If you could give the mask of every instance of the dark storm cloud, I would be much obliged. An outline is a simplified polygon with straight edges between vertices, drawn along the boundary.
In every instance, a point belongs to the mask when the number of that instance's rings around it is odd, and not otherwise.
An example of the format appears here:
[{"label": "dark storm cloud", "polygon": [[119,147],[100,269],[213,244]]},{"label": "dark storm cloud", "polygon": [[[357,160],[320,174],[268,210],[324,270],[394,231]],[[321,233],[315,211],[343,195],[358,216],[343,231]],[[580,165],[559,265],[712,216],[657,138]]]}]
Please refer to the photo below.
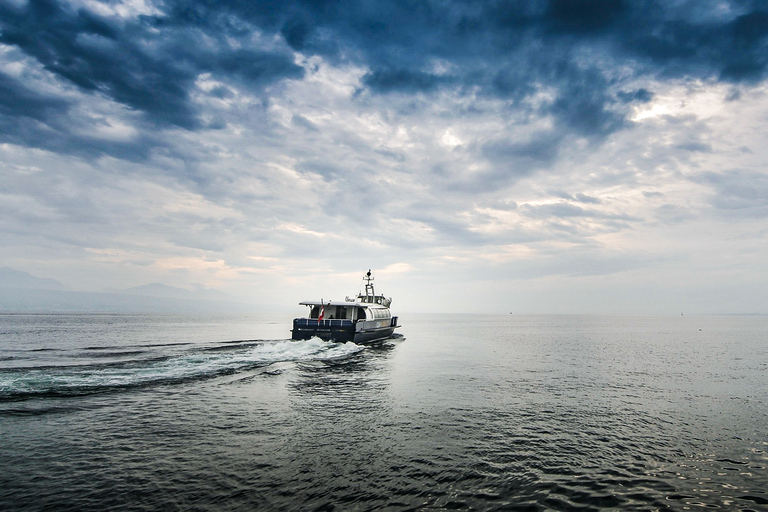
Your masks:
[{"label": "dark storm cloud", "polygon": [[[426,95],[445,90],[459,94],[504,100],[530,118],[552,117],[551,131],[539,134],[537,141],[499,140],[480,142],[477,147],[493,168],[473,178],[462,178],[457,186],[474,190],[487,189],[516,176],[524,176],[551,164],[574,135],[598,143],[613,132],[626,128],[633,105],[650,102],[655,93],[649,86],[638,88],[633,79],[689,78],[749,83],[764,79],[768,65],[768,11],[761,2],[685,2],[597,0],[545,0],[520,2],[362,2],[354,4],[331,2],[291,2],[254,5],[217,4],[220,8],[270,32],[280,33],[292,48],[307,55],[320,55],[332,62],[347,60],[368,68],[361,85],[370,93],[386,95]],[[502,117],[506,114],[496,110],[485,113]],[[707,148],[690,146],[685,149],[700,151]]]},{"label": "dark storm cloud", "polygon": [[61,115],[69,109],[70,102],[60,98],[42,94],[24,85],[17,79],[0,72],[0,116],[9,118],[16,117],[32,119],[38,121],[43,121],[51,116]]},{"label": "dark storm cloud", "polygon": [[[548,140],[562,144],[570,133],[597,141],[625,126],[631,103],[650,101],[654,91],[632,87],[628,81],[637,77],[673,78],[688,77],[751,83],[765,78],[768,67],[768,9],[759,1],[737,0],[718,2],[642,0],[519,0],[483,2],[449,1],[346,2],[305,0],[283,1],[169,1],[157,5],[160,13],[127,19],[108,17],[55,0],[30,0],[24,4],[0,0],[0,43],[19,49],[61,80],[86,93],[105,96],[143,115],[158,127],[179,127],[190,130],[205,129],[199,106],[191,99],[201,73],[211,73],[217,81],[234,82],[256,93],[279,80],[302,78],[304,70],[295,64],[290,48],[307,56],[318,55],[333,63],[347,62],[367,68],[361,85],[373,94],[430,94],[443,89],[512,101],[517,109],[529,110],[531,116],[550,116],[556,121]],[[25,116],[32,111],[43,124],[50,108],[32,95],[17,92],[3,103],[4,116]],[[536,103],[526,102],[545,87],[550,98]],[[219,87],[209,93],[219,99],[226,90]]]},{"label": "dark storm cloud", "polygon": [[364,78],[363,83],[372,89],[385,93],[395,91],[407,93],[422,92],[428,92],[436,89],[443,84],[454,82],[452,79],[428,73],[410,70],[400,69],[381,69],[367,74]]},{"label": "dark storm cloud", "polygon": [[611,29],[629,10],[624,1],[610,0],[551,0],[546,9],[544,19],[547,27],[555,33],[576,34],[582,34],[586,35],[597,34]]},{"label": "dark storm cloud", "polygon": [[764,79],[768,60],[766,52],[768,40],[768,11],[758,3],[730,2],[743,13],[729,20],[692,23],[682,18],[668,20],[651,18],[644,22],[644,30],[634,30],[622,41],[622,48],[628,53],[643,58],[658,68],[664,74],[670,76],[692,75],[698,77],[714,77],[734,82]]},{"label": "dark storm cloud", "polygon": [[113,141],[101,139],[82,133],[76,133],[69,115],[74,105],[72,101],[38,91],[24,85],[17,79],[0,72],[0,141],[39,148],[66,154],[74,154],[86,157],[98,156],[105,153],[130,161],[139,161],[145,159],[152,148],[162,144],[160,141],[142,136],[130,141]]},{"label": "dark storm cloud", "polygon": [[[259,25],[282,33],[288,43],[299,51],[334,58],[358,56],[370,70],[362,83],[377,93],[429,92],[442,87],[460,88],[479,87],[484,94],[520,100],[533,92],[541,83],[554,88],[555,100],[541,106],[542,112],[552,114],[572,132],[591,137],[601,137],[622,127],[627,111],[621,106],[630,102],[648,102],[654,93],[645,89],[624,90],[610,72],[618,66],[631,66],[635,74],[669,77],[713,78],[734,81],[764,79],[768,60],[768,11],[758,2],[736,1],[721,3],[600,0],[554,0],[523,2],[363,2],[352,5],[333,2],[290,2],[263,8],[235,9]],[[433,60],[448,64],[447,69],[432,70]]]},{"label": "dark storm cloud", "polygon": [[53,0],[32,0],[22,7],[14,8],[6,4],[0,4],[1,31],[0,42],[17,47],[38,61],[50,72],[86,91],[107,93],[120,103],[148,113],[157,121],[190,128],[196,125],[193,112],[188,103],[187,90],[193,75],[167,62],[153,57],[138,48],[143,32],[132,30],[124,34],[126,27],[116,22],[98,17],[84,9],[73,11]]},{"label": "dark storm cloud", "polygon": [[[65,83],[71,83],[85,93],[105,95],[133,110],[144,113],[149,121],[159,126],[176,126],[190,130],[202,127],[198,109],[189,97],[199,74],[207,72],[246,84],[255,91],[281,78],[299,78],[304,74],[287,51],[255,47],[248,42],[254,30],[240,25],[234,27],[217,16],[200,24],[189,16],[172,19],[166,16],[145,16],[130,20],[114,19],[100,16],[83,8],[75,10],[55,0],[32,0],[20,6],[0,1],[0,43],[20,49]],[[6,115],[21,115],[40,106],[34,99],[17,95],[21,101],[5,109]],[[239,35],[237,44],[230,44],[226,38]],[[220,98],[223,90],[218,87],[211,95]]]}]

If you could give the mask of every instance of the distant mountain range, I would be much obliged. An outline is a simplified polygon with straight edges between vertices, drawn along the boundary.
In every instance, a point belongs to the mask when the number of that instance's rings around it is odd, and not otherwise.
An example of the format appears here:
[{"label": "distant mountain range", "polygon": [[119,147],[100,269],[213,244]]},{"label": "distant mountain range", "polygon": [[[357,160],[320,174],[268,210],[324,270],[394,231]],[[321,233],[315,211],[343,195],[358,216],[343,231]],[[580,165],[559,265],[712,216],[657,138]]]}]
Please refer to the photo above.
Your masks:
[{"label": "distant mountain range", "polygon": [[37,277],[25,272],[6,267],[0,267],[0,311],[51,311],[74,312],[156,312],[160,313],[237,312],[252,312],[253,307],[239,302],[226,293],[201,287],[193,291],[157,283],[152,283],[126,289],[113,289],[102,292],[91,292],[75,291],[70,287],[54,279]]},{"label": "distant mountain range", "polygon": [[46,278],[38,278],[26,272],[16,270],[9,267],[0,267],[0,287],[22,288],[26,289],[43,290],[70,290],[71,288],[54,279]]}]

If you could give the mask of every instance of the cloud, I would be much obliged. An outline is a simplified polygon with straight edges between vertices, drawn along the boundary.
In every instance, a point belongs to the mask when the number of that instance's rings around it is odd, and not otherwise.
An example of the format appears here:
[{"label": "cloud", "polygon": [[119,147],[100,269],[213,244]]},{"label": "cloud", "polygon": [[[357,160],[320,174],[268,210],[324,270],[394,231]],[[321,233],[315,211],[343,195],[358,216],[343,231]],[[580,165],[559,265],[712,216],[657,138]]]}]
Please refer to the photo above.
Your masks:
[{"label": "cloud", "polygon": [[543,16],[551,31],[557,33],[593,35],[604,33],[615,27],[616,23],[630,10],[627,2],[619,0],[550,0]]},{"label": "cloud", "polygon": [[[562,132],[599,140],[625,126],[627,101],[648,101],[654,91],[633,87],[630,80],[639,74],[673,77],[720,78],[730,81],[755,81],[765,76],[767,62],[768,12],[746,2],[735,2],[721,6],[626,2],[615,0],[586,1],[558,0],[505,4],[426,3],[381,5],[365,2],[349,6],[301,1],[245,4],[233,2],[167,2],[139,16],[122,16],[54,0],[31,0],[23,4],[0,2],[0,43],[20,49],[60,80],[93,95],[105,95],[126,108],[145,114],[146,120],[159,126],[198,130],[205,129],[196,80],[203,73],[258,95],[278,81],[303,79],[306,70],[296,63],[292,51],[337,62],[346,62],[367,68],[360,85],[371,93],[435,94],[446,88],[526,103],[533,114],[553,116]],[[40,98],[19,95],[13,109],[17,115],[41,108]],[[540,102],[541,83],[547,86],[549,99]],[[105,144],[104,152],[119,155],[120,149]],[[220,87],[208,92],[216,98],[226,89]],[[206,126],[221,128],[221,121]]]},{"label": "cloud", "polygon": [[125,27],[121,23],[101,17],[84,8],[75,10],[53,0],[32,0],[19,9],[2,8],[3,24],[0,40],[3,44],[16,46],[42,64],[46,70],[86,91],[106,93],[122,104],[150,113],[159,121],[186,127],[195,126],[194,117],[187,103],[187,88],[192,76],[168,60],[158,58],[141,49],[137,44],[140,38],[128,40],[121,37]]},{"label": "cloud", "polygon": [[729,214],[744,217],[768,217],[768,175],[763,172],[759,172],[739,170],[731,170],[723,172],[706,172],[693,177],[694,181],[709,186],[714,191],[710,201],[714,207]]},{"label": "cloud", "polygon": [[365,76],[363,82],[364,85],[374,91],[384,93],[395,91],[404,93],[425,92],[430,92],[447,83],[452,80],[426,72],[400,69],[381,69],[370,73]]},{"label": "cloud", "polygon": [[6,118],[14,117],[42,121],[53,115],[61,115],[69,109],[71,103],[62,98],[44,94],[34,90],[23,84],[17,79],[4,73],[0,73],[0,113]]},{"label": "cloud", "polygon": [[[243,84],[257,92],[277,80],[302,77],[303,71],[284,46],[260,44],[252,34],[246,36],[246,27],[229,27],[219,16],[202,24],[193,24],[188,16],[175,19],[161,14],[128,18],[98,14],[87,8],[53,0],[32,0],[21,5],[0,2],[0,44],[17,49],[40,65],[49,76],[47,82],[56,84],[56,89],[45,94],[23,91],[6,75],[0,84],[7,93],[2,112],[5,118],[30,117],[53,127],[55,137],[61,137],[57,124],[62,116],[84,108],[85,99],[75,100],[67,90],[72,87],[94,99],[105,97],[128,109],[129,123],[145,131],[153,129],[143,123],[150,123],[160,128],[204,129],[201,107],[194,99],[201,94],[196,85],[197,78],[204,73],[226,78],[228,82]],[[146,139],[125,148],[111,141],[91,139],[77,141],[90,143],[91,152],[100,152],[123,158],[147,158],[138,148],[153,144]],[[38,146],[64,148],[75,144],[71,137],[44,143],[29,129],[16,134],[11,140]],[[213,97],[222,98],[223,87],[211,91]],[[143,119],[130,116],[131,111],[143,114]],[[7,140],[10,130],[4,129],[0,135]]]},{"label": "cloud", "polygon": [[[292,0],[284,2],[93,2],[45,0],[0,1],[0,152],[3,265],[29,270],[54,270],[91,287],[115,279],[126,287],[156,281],[183,287],[192,281],[244,291],[310,281],[315,274],[386,267],[396,280],[435,268],[459,282],[550,276],[616,275],[687,259],[711,249],[703,232],[735,233],[747,240],[761,229],[765,211],[763,127],[766,108],[766,11],[760,2],[561,0],[494,2],[339,3]],[[701,243],[681,244],[692,228],[701,235]],[[206,263],[199,265],[161,265],[173,261]],[[739,250],[759,251],[745,241]]]}]

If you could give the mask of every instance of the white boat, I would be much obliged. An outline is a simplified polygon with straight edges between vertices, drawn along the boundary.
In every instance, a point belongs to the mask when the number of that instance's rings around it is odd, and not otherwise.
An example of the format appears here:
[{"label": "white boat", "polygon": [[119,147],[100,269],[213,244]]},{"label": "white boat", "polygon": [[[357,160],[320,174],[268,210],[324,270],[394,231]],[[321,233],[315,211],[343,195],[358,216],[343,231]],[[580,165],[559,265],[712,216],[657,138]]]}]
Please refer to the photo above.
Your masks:
[{"label": "white boat", "polygon": [[338,342],[368,343],[391,337],[397,327],[398,318],[391,315],[390,306],[392,299],[375,293],[373,279],[370,269],[364,277],[365,291],[358,294],[354,300],[346,297],[344,301],[304,301],[299,304],[310,308],[309,316],[293,319],[292,340],[302,340],[317,337]]}]

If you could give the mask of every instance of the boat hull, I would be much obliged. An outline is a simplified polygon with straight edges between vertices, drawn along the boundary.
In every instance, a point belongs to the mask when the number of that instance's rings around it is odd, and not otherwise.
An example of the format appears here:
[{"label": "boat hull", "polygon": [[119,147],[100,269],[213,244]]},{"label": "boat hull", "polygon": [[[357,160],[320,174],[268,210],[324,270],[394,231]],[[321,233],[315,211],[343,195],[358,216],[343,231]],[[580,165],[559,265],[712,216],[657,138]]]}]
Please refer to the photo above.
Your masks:
[{"label": "boat hull", "polygon": [[388,325],[380,325],[382,322],[353,322],[349,320],[318,320],[302,318],[297,318],[293,320],[292,340],[305,340],[316,336],[326,341],[343,342],[353,342],[357,344],[363,344],[385,339],[391,336],[397,326],[397,317],[394,317]]}]

